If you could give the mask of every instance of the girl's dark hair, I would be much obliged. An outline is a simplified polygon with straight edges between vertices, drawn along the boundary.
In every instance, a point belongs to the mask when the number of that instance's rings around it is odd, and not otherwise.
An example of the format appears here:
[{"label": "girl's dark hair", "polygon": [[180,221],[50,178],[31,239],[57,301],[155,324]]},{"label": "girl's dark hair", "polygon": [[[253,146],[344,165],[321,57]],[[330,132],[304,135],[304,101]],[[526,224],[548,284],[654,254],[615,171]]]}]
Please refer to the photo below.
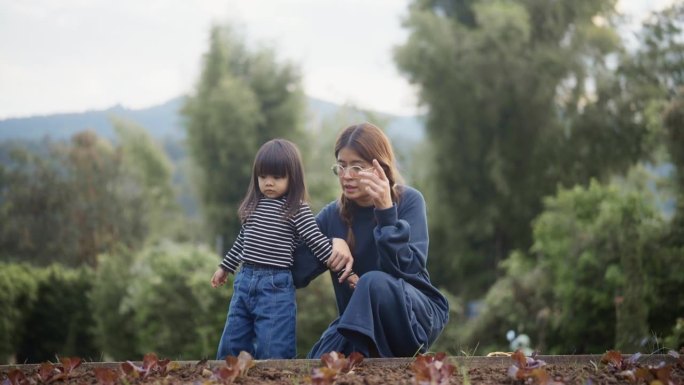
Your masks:
[{"label": "girl's dark hair", "polygon": [[304,174],[300,152],[295,144],[285,139],[273,139],[263,144],[256,154],[252,170],[252,175],[247,192],[238,210],[238,215],[243,223],[248,219],[255,209],[260,199],[264,197],[259,188],[258,177],[269,175],[288,178],[288,189],[285,194],[286,200],[283,215],[286,219],[294,216],[299,210],[303,202],[307,201],[307,193],[304,178]]},{"label": "girl's dark hair", "polygon": [[[371,164],[373,159],[376,159],[380,164],[388,178],[391,189],[391,197],[393,202],[398,202],[401,196],[401,192],[399,186],[403,180],[397,169],[393,150],[390,142],[387,136],[383,133],[381,129],[374,125],[366,122],[361,124],[353,125],[346,128],[341,132],[337,139],[335,146],[335,155],[336,159],[341,149],[348,148],[356,152],[362,159]],[[352,216],[351,205],[355,204],[342,194],[339,200],[339,208],[340,214],[348,229],[346,241],[352,251],[355,244],[352,229]]]}]

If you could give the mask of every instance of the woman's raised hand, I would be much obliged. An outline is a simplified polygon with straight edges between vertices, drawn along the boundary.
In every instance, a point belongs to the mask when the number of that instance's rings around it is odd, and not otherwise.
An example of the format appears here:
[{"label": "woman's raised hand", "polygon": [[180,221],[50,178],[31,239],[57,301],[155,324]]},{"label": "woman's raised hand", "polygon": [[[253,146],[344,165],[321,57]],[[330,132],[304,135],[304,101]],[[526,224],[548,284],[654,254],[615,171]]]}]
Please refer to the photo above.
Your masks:
[{"label": "woman's raised hand", "polygon": [[372,170],[368,171],[363,171],[358,174],[362,177],[359,181],[362,188],[369,194],[373,201],[376,209],[386,209],[392,207],[393,204],[391,196],[391,187],[383,169],[377,160],[373,158],[372,165]]},{"label": "woman's raised hand", "polygon": [[338,277],[339,283],[343,283],[349,276],[352,272],[353,261],[353,257],[349,248],[345,240],[338,238],[332,238],[332,253],[326,265],[333,271],[336,272],[343,271]]}]

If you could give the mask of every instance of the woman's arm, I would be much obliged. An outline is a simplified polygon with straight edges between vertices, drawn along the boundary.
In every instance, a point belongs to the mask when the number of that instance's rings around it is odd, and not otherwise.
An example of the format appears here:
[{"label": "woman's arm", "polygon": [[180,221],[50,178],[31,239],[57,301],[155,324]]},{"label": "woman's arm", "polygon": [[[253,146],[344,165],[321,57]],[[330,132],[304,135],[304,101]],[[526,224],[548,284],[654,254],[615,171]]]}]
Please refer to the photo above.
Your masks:
[{"label": "woman's arm", "polygon": [[374,211],[378,224],[374,231],[381,269],[390,274],[399,277],[425,272],[429,242],[425,204],[423,196],[416,190],[405,186],[399,203],[387,209]]}]

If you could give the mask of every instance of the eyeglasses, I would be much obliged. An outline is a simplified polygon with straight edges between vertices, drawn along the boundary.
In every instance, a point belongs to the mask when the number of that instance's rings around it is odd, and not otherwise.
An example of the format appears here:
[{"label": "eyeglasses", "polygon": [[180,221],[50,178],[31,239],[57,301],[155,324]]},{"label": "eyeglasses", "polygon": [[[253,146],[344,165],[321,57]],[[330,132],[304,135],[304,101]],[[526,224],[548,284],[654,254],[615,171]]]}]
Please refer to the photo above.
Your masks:
[{"label": "eyeglasses", "polygon": [[345,171],[347,171],[351,177],[357,177],[360,172],[370,171],[373,168],[371,167],[365,169],[360,166],[356,165],[349,166],[345,167],[339,164],[334,164],[331,168],[334,175],[339,176],[345,175]]}]

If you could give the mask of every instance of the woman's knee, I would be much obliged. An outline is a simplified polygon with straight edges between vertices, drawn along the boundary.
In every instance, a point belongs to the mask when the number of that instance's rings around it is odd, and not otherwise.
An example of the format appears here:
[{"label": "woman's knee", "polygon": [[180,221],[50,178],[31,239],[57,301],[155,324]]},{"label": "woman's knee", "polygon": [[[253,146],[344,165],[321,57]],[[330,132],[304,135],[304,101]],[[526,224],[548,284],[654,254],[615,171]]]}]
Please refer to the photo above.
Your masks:
[{"label": "woman's knee", "polygon": [[402,290],[397,290],[397,279],[386,273],[379,271],[372,271],[364,274],[360,277],[355,290],[355,293],[364,293],[370,297],[371,301],[382,308],[386,306],[394,309],[398,300],[397,295]]},{"label": "woman's knee", "polygon": [[388,287],[397,279],[384,272],[380,271],[369,271],[360,276],[357,284],[357,288],[362,287],[367,287],[371,289],[380,289]]}]

